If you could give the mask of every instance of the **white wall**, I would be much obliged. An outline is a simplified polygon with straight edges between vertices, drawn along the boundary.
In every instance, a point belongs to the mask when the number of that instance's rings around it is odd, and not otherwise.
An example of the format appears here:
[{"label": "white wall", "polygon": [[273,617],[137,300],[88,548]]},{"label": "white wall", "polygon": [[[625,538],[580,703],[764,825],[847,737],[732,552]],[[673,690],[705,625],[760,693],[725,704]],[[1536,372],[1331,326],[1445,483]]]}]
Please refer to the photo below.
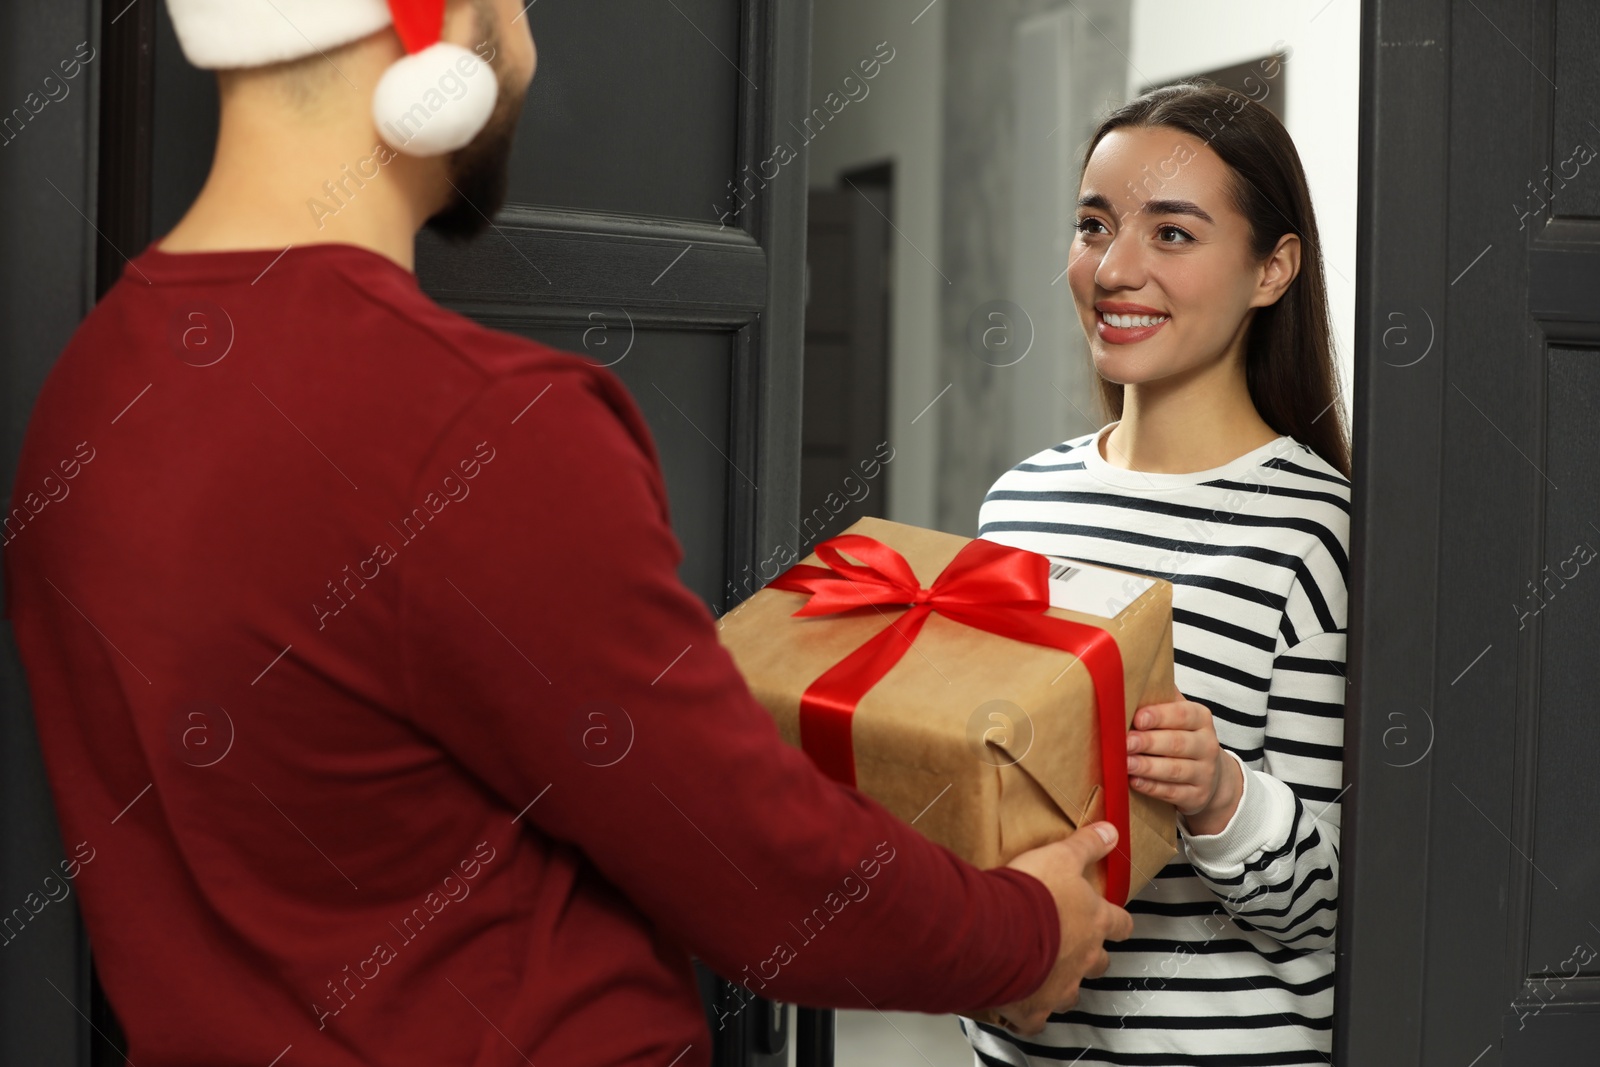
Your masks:
[{"label": "white wall", "polygon": [[1134,0],[1128,98],[1145,85],[1258,59],[1271,53],[1279,41],[1290,53],[1284,66],[1287,98],[1286,126],[1300,154],[1312,195],[1322,244],[1330,308],[1347,410],[1352,410],[1353,352],[1359,79],[1359,0]]},{"label": "white wall", "polygon": [[840,172],[889,160],[896,164],[892,220],[898,231],[891,239],[892,296],[888,436],[896,454],[885,470],[887,518],[928,528],[934,525],[938,419],[917,416],[937,395],[938,305],[945,283],[934,266],[940,253],[940,182],[942,143],[944,32],[943,5],[923,0],[815,0],[811,102],[819,102],[884,41],[895,50],[895,57],[871,83],[870,95],[849,105],[809,144],[811,185],[832,188]]}]

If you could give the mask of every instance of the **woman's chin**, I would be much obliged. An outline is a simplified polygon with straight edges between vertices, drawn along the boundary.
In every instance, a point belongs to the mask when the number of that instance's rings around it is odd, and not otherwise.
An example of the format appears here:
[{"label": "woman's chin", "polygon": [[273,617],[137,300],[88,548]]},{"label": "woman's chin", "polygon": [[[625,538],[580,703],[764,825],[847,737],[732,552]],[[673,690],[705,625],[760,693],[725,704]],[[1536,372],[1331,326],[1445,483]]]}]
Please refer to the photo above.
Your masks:
[{"label": "woman's chin", "polygon": [[1152,350],[1136,351],[1140,346],[1115,345],[1095,338],[1088,342],[1093,367],[1099,376],[1109,382],[1124,386],[1139,385],[1169,377],[1179,372],[1165,352]]},{"label": "woman's chin", "polygon": [[1097,342],[1091,342],[1091,356],[1096,373],[1108,382],[1124,386],[1137,383],[1142,380],[1142,376],[1114,351],[1106,351],[1113,346],[1103,346]]}]

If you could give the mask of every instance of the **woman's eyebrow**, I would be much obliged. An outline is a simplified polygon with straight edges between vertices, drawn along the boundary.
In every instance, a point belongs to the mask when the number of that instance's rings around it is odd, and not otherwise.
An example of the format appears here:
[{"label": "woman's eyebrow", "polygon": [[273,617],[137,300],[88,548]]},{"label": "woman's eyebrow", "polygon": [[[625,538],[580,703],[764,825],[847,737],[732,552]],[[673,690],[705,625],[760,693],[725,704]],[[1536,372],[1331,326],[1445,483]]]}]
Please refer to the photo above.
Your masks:
[{"label": "woman's eyebrow", "polygon": [[1196,204],[1190,201],[1178,199],[1153,199],[1145,202],[1142,207],[1143,212],[1150,215],[1182,215],[1194,217],[1214,224],[1212,217]]},{"label": "woman's eyebrow", "polygon": [[[1141,206],[1141,213],[1148,215],[1175,215],[1190,216],[1214,224],[1214,219],[1203,209],[1191,201],[1179,199],[1163,198],[1146,200]],[[1116,213],[1107,199],[1103,194],[1090,192],[1081,196],[1077,202],[1077,206],[1091,208],[1109,213]]]}]

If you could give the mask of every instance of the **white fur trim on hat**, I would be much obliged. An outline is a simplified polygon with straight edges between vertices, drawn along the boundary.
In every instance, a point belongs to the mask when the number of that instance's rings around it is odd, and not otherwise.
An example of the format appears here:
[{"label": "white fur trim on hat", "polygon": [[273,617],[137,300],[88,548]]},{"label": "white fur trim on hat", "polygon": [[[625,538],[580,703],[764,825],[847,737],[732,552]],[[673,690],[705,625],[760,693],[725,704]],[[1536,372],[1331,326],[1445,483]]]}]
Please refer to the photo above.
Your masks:
[{"label": "white fur trim on hat", "polygon": [[481,57],[461,46],[441,41],[394,62],[383,74],[374,93],[372,107],[373,121],[381,137],[396,150],[414,156],[431,156],[453,151],[469,143],[487,124],[499,93],[495,73]]},{"label": "white fur trim on hat", "polygon": [[263,66],[298,59],[347,44],[392,24],[386,0],[166,0],[180,46],[189,62],[200,69],[225,69]]}]

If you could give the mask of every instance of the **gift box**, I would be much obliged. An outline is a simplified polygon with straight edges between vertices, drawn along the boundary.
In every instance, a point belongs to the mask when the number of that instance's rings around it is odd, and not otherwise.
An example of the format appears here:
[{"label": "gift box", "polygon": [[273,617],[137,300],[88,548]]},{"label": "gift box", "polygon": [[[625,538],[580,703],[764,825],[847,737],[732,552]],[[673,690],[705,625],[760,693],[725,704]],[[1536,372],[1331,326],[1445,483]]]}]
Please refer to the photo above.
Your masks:
[{"label": "gift box", "polygon": [[773,714],[785,739],[808,752],[824,772],[867,793],[921,832],[982,869],[1000,866],[1025,851],[1065,836],[1083,823],[1105,818],[1120,825],[1119,847],[1094,873],[1098,890],[1121,905],[1176,855],[1176,813],[1170,804],[1128,791],[1125,734],[1138,707],[1181,699],[1174,683],[1170,582],[878,519],[864,517],[721,618],[718,631],[756,698]]}]

